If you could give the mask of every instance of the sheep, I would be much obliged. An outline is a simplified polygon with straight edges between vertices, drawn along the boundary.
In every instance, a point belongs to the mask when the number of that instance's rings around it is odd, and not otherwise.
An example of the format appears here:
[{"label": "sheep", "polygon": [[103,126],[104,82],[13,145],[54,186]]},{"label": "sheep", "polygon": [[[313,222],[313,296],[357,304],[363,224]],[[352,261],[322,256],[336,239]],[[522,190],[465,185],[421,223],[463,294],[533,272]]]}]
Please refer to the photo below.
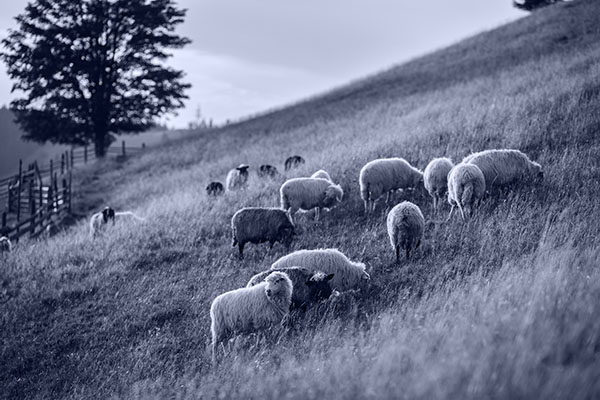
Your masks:
[{"label": "sheep", "polygon": [[325,179],[331,182],[333,182],[330,176],[327,171],[320,169],[322,170],[319,170],[312,175],[311,174],[311,178],[318,178]]},{"label": "sheep", "polygon": [[279,174],[279,173],[276,167],[268,164],[266,164],[260,166],[258,172],[258,176],[262,178],[266,177],[271,178],[276,178]]},{"label": "sheep", "polygon": [[434,212],[436,212],[440,200],[446,196],[447,190],[448,174],[454,165],[450,159],[446,158],[435,158],[428,164],[423,173],[424,185],[425,188],[433,199],[433,204]]},{"label": "sheep", "polygon": [[316,209],[315,221],[318,221],[320,210],[324,208],[332,208],[342,201],[343,195],[343,191],[340,185],[336,185],[327,180],[319,178],[294,178],[286,181],[280,188],[280,200],[281,208],[289,213],[291,219],[293,222],[293,214],[299,210],[307,210]]},{"label": "sheep", "polygon": [[305,164],[305,162],[304,158],[298,155],[294,155],[287,158],[284,165],[285,167],[285,171],[289,171],[290,170],[298,167],[301,165]]},{"label": "sheep", "polygon": [[361,196],[364,202],[365,212],[367,214],[375,211],[375,202],[383,195],[387,193],[386,204],[389,204],[391,192],[400,189],[417,189],[423,186],[423,173],[419,170],[413,167],[405,160],[401,158],[390,158],[386,159],[377,159],[369,162],[360,170],[359,180]]},{"label": "sheep", "polygon": [[218,182],[211,182],[206,188],[207,195],[209,196],[213,196],[215,197],[223,194],[224,192],[224,187],[222,183]]},{"label": "sheep", "polygon": [[0,238],[0,254],[6,252],[11,252],[12,248],[12,246],[11,242],[8,237],[3,236],[1,237]]},{"label": "sheep", "polygon": [[243,259],[243,252],[245,244],[249,242],[254,244],[269,242],[272,249],[274,242],[279,242],[289,248],[294,235],[296,234],[294,225],[285,211],[275,208],[248,207],[239,210],[234,214],[231,220],[232,236],[232,246],[238,246],[239,250],[239,258]]},{"label": "sheep", "polygon": [[400,249],[404,249],[406,253],[406,260],[410,259],[410,251],[419,247],[423,236],[425,221],[422,212],[418,206],[408,201],[404,201],[391,209],[387,217],[387,230],[392,247],[395,251],[396,257],[396,262],[399,262],[400,256]]},{"label": "sheep", "polygon": [[463,221],[465,218],[465,210],[470,216],[472,213],[472,207],[477,203],[479,203],[485,192],[486,188],[486,181],[484,175],[478,166],[474,164],[469,164],[461,163],[452,168],[448,176],[448,201],[452,207],[448,219],[449,221],[456,205],[459,207]]},{"label": "sheep", "polygon": [[254,286],[241,288],[221,294],[215,298],[211,305],[210,311],[211,321],[212,349],[212,360],[215,365],[218,345],[233,335],[249,333],[260,331],[282,322],[285,317],[289,315],[289,309],[292,301],[293,285],[290,279],[285,273],[276,271],[268,275],[264,281]]},{"label": "sheep", "polygon": [[248,170],[249,166],[244,164],[240,164],[240,166],[230,170],[227,175],[226,180],[226,186],[228,191],[232,191],[244,188],[247,184],[249,174]]},{"label": "sheep", "polygon": [[365,264],[351,261],[343,253],[336,249],[316,249],[314,250],[302,250],[296,251],[281,258],[271,265],[271,270],[278,270],[285,267],[300,266],[307,268],[312,271],[320,271],[326,274],[334,274],[333,278],[330,282],[332,289],[342,292],[352,289],[360,289],[370,280],[370,276],[365,269]]},{"label": "sheep", "polygon": [[90,235],[93,239],[110,221],[114,225],[117,220],[141,221],[145,221],[145,219],[139,217],[132,212],[128,211],[122,212],[116,212],[113,208],[109,207],[105,207],[103,210],[97,213],[93,214],[90,220]]},{"label": "sheep", "polygon": [[[294,267],[279,268],[274,271],[285,272],[293,283],[292,300],[290,310],[301,309],[305,310],[310,304],[319,302],[327,299],[331,296],[333,291],[329,282],[333,279],[334,274],[325,274],[319,271],[312,271],[308,268],[293,266]],[[251,287],[256,285],[263,281],[273,270],[267,270],[253,276],[248,283],[246,287]]]},{"label": "sheep", "polygon": [[500,188],[519,183],[535,183],[543,180],[543,173],[541,165],[536,162],[531,161],[528,156],[518,150],[506,149],[494,149],[471,154],[463,159],[463,163],[477,165],[485,177],[486,190],[490,191],[495,188]]}]

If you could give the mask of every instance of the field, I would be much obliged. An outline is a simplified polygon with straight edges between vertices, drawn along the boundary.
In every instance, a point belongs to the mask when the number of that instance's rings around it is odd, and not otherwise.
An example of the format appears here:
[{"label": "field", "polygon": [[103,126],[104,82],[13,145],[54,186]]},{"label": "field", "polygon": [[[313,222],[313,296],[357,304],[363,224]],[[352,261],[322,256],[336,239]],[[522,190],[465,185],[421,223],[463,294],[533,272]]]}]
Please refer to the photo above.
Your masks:
[{"label": "field", "polygon": [[[49,239],[24,244],[0,261],[0,396],[4,398],[177,398],[181,399],[220,398],[405,398],[409,399],[554,398],[585,399],[600,397],[600,70],[600,1],[580,0],[548,8],[515,22],[315,98],[196,137],[170,142],[122,165],[107,161],[81,171],[77,178],[82,213],[110,204],[117,209],[131,209],[148,219],[138,226],[118,226],[108,235],[90,241],[85,220]],[[310,213],[299,218],[303,230],[292,249],[333,247],[366,264],[372,279],[369,290],[312,308],[301,322],[271,345],[259,344],[253,339],[238,338],[218,368],[210,367],[209,303],[221,292],[244,286],[250,277],[287,253],[284,246],[248,245],[242,262],[231,245],[230,218],[242,206],[277,206],[279,183],[254,182],[248,190],[211,200],[203,192],[209,180],[224,180],[227,170],[243,162],[255,167],[266,162],[282,168],[285,157],[301,153],[308,163],[288,176],[306,176],[324,167],[346,190],[342,204],[315,223]],[[397,266],[385,229],[385,212],[381,205],[372,219],[364,216],[358,188],[358,171],[368,160],[396,155],[423,169],[431,158],[446,155],[457,161],[471,152],[489,148],[518,148],[543,165],[545,177],[541,185],[512,192],[502,199],[488,199],[473,219],[429,226],[421,252]],[[430,198],[410,198],[420,205],[427,219],[433,219]]]}]

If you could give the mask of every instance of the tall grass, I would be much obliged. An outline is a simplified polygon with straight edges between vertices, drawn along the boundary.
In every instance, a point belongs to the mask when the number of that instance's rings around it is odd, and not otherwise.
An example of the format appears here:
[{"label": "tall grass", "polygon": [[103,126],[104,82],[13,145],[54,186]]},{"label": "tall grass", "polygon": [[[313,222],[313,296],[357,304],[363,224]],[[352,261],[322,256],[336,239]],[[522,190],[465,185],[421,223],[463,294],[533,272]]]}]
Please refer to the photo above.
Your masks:
[{"label": "tall grass", "polygon": [[[4,259],[0,274],[0,393],[5,397],[62,398],[282,398],[591,398],[600,396],[600,277],[599,273],[600,161],[600,35],[593,17],[600,9],[596,2],[582,0],[539,12],[533,16],[308,102],[197,138],[170,143],[127,164],[106,163],[77,177],[83,200],[96,207],[106,203],[136,211],[149,220],[137,226],[119,226],[94,242],[88,238],[85,221],[47,240],[23,244]],[[218,368],[211,368],[208,351],[210,301],[221,292],[243,286],[253,274],[287,253],[282,246],[247,246],[245,260],[239,261],[231,244],[229,221],[235,210],[248,205],[277,206],[279,184],[254,181],[248,191],[207,199],[203,189],[210,180],[223,179],[228,169],[240,163],[281,165],[289,154],[303,154],[308,163],[287,176],[304,176],[324,167],[347,193],[342,204],[315,223],[308,216],[299,218],[304,230],[293,248],[334,247],[367,264],[373,281],[366,293],[347,295],[310,310],[302,321],[272,345],[256,345],[254,340],[239,338]],[[396,266],[385,229],[385,212],[380,209],[374,218],[363,217],[357,182],[360,167],[375,157],[401,156],[422,169],[432,157],[446,155],[457,161],[470,152],[493,147],[520,148],[545,167],[544,184],[513,192],[503,199],[486,201],[473,219],[434,226],[427,230],[425,248],[412,260]],[[431,199],[412,198],[431,219]]]}]

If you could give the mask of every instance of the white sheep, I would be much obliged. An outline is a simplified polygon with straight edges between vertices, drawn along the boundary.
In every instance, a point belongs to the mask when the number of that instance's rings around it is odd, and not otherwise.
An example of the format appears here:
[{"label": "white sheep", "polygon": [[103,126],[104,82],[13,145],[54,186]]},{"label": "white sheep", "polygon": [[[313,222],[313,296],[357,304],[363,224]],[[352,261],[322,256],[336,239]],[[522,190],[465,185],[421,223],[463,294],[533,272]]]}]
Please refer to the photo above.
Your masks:
[{"label": "white sheep", "polygon": [[[293,284],[292,302],[289,310],[300,309],[305,309],[310,305],[327,299],[332,295],[333,291],[329,282],[333,279],[334,274],[325,274],[319,271],[313,271],[304,267],[292,266],[294,267],[279,268],[274,271],[284,272],[289,277]],[[253,276],[248,283],[247,287],[254,286],[265,280],[264,279],[275,270],[267,270]]]},{"label": "white sheep", "polygon": [[494,149],[471,154],[463,159],[463,163],[477,165],[485,177],[486,189],[490,191],[495,188],[505,187],[512,184],[523,183],[534,183],[543,179],[543,173],[541,165],[530,160],[527,155],[518,150],[506,149]]},{"label": "white sheep", "polygon": [[232,234],[232,246],[238,246],[239,250],[239,257],[243,259],[243,252],[245,244],[249,242],[254,244],[269,242],[272,249],[274,242],[280,242],[289,248],[295,233],[295,228],[286,211],[276,208],[248,207],[239,210],[234,214],[231,220]]},{"label": "white sheep", "polygon": [[395,251],[396,257],[396,261],[399,261],[400,255],[400,249],[405,249],[407,261],[410,257],[410,251],[419,247],[423,236],[425,221],[422,212],[418,206],[408,201],[404,201],[391,209],[387,217],[387,230],[392,247]]},{"label": "white sheep", "polygon": [[428,164],[423,173],[424,184],[425,188],[433,199],[433,204],[434,212],[437,210],[439,202],[441,199],[445,198],[447,191],[448,174],[454,165],[449,158],[435,158]]},{"label": "white sheep", "polygon": [[212,355],[213,363],[216,363],[216,355],[218,345],[233,335],[256,332],[280,323],[289,313],[293,290],[292,282],[285,273],[275,271],[266,277],[264,281],[255,286],[242,288],[224,293],[215,298],[210,307],[212,343]]},{"label": "white sheep", "polygon": [[12,248],[12,246],[11,242],[8,237],[3,236],[1,237],[0,238],[0,254],[6,252],[11,252]]},{"label": "white sheep", "polygon": [[325,179],[331,182],[333,182],[330,176],[327,171],[320,169],[322,170],[319,170],[312,175],[311,174],[311,178],[318,178]]},{"label": "white sheep", "polygon": [[470,216],[474,205],[479,203],[485,192],[486,188],[486,183],[484,175],[477,165],[461,163],[452,168],[448,176],[448,201],[452,207],[448,219],[449,221],[455,208],[458,205],[463,221],[465,218],[465,210]]},{"label": "white sheep", "polygon": [[319,178],[295,178],[286,181],[280,188],[280,196],[281,208],[288,212],[292,221],[294,213],[300,210],[307,210],[316,209],[315,220],[318,221],[320,210],[326,208],[331,209],[341,202],[343,195],[343,191],[340,185],[337,185],[327,180]]},{"label": "white sheep", "polygon": [[138,221],[142,222],[146,220],[136,215],[132,211],[116,212],[112,207],[105,207],[103,210],[97,213],[93,214],[90,220],[90,235],[93,239],[99,232],[107,226],[110,221],[114,225],[118,221],[131,221],[129,222]]},{"label": "white sheep", "polygon": [[401,158],[389,158],[387,159],[377,159],[369,162],[361,169],[359,178],[361,197],[364,201],[365,213],[368,214],[375,210],[375,202],[385,194],[387,194],[386,203],[389,203],[391,193],[396,190],[403,189],[418,189],[423,186],[423,173],[419,170],[411,166],[408,162]]},{"label": "white sheep", "polygon": [[249,176],[249,171],[248,173],[249,166],[242,163],[241,165],[229,171],[226,178],[226,187],[228,191],[238,190],[244,188],[247,184]]},{"label": "white sheep", "polygon": [[334,274],[334,278],[330,282],[332,289],[342,292],[348,290],[361,288],[371,279],[365,268],[365,264],[352,261],[337,249],[316,249],[314,250],[302,250],[296,251],[281,258],[271,265],[271,270],[278,270],[285,267],[300,266],[307,268],[313,271],[320,271],[326,274]]}]

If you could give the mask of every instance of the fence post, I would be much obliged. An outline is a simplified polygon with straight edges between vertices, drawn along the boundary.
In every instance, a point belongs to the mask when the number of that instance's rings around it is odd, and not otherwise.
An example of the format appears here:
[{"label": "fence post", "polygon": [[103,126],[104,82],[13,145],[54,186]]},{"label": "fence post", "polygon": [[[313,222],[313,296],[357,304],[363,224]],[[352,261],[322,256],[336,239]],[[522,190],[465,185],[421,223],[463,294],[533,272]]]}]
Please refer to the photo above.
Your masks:
[{"label": "fence post", "polygon": [[87,164],[88,156],[88,149],[87,145],[84,145],[84,163]]},{"label": "fence post", "polygon": [[50,161],[50,182],[52,181],[52,177],[54,172],[53,160],[51,158]]},{"label": "fence post", "polygon": [[71,170],[74,166],[74,151],[72,147],[70,150],[70,157],[71,161],[70,164]]},{"label": "fence post", "polygon": [[124,159],[126,155],[126,147],[124,139],[122,142],[122,155]]},{"label": "fence post", "polygon": [[19,177],[17,191],[18,189],[17,196],[17,221],[16,242],[18,242],[19,236],[19,228],[18,226],[20,221],[21,203],[21,196],[23,180],[22,177],[22,160],[19,160]]},{"label": "fence post", "polygon": [[5,228],[7,223],[7,213],[5,212],[2,213],[2,218],[1,223],[2,228]]},{"label": "fence post", "polygon": [[64,174],[65,162],[65,156],[64,154],[65,153],[61,154],[61,175]]},{"label": "fence post", "polygon": [[33,194],[33,184],[30,184],[30,190],[29,188],[30,194],[30,237],[34,237],[35,233],[36,223],[36,202],[35,197]]},{"label": "fence post", "polygon": [[72,175],[73,174],[69,173],[68,190],[68,210],[69,214],[71,213],[72,209]]},{"label": "fence post", "polygon": [[145,150],[146,146],[145,142],[143,142],[142,145],[142,149]]}]

